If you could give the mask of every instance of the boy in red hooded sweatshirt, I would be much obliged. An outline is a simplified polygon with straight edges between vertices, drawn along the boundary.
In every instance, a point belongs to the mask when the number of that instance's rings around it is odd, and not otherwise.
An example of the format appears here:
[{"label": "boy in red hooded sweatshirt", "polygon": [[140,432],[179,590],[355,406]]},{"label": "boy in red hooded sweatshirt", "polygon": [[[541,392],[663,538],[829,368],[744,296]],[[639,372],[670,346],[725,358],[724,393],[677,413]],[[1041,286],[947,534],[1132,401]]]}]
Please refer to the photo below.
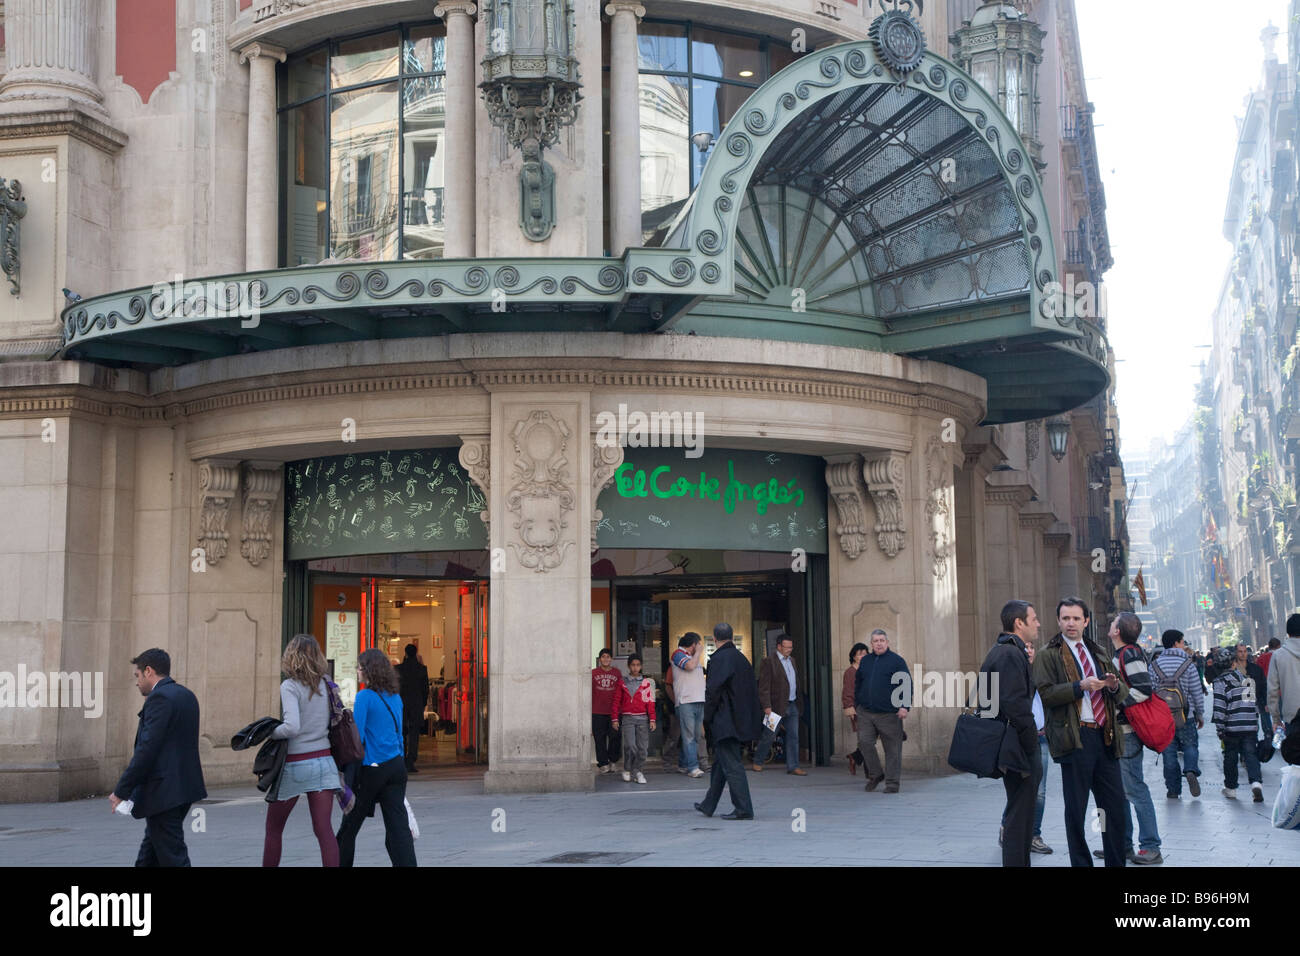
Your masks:
[{"label": "boy in red hooded sweatshirt", "polygon": [[642,771],[648,755],[649,733],[655,729],[655,684],[652,679],[642,676],[642,657],[633,653],[627,660],[629,675],[621,681],[615,693],[611,713],[613,729],[618,730],[622,726],[624,761],[623,780],[630,783],[634,776],[636,783],[646,785],[647,781]]},{"label": "boy in red hooded sweatshirt", "polygon": [[598,655],[597,667],[592,669],[592,726],[599,774],[614,772],[619,753],[617,726],[611,724],[611,715],[615,695],[623,678],[622,672],[612,666],[612,652],[607,648],[602,648]]}]

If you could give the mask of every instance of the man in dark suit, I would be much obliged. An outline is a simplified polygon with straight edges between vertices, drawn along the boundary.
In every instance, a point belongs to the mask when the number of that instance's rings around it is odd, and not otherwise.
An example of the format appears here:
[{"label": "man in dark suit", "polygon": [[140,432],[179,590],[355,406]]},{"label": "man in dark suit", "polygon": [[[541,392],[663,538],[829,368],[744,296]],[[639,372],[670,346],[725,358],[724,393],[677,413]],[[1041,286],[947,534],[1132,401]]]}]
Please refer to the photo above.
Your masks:
[{"label": "man in dark suit", "polygon": [[413,643],[405,646],[405,658],[396,668],[399,680],[399,692],[403,702],[404,744],[406,769],[408,773],[418,772],[416,765],[419,743],[429,689],[429,682],[427,669],[418,656],[418,649]]},{"label": "man in dark suit", "polygon": [[734,820],[754,819],[753,809],[742,759],[742,745],[760,736],[761,716],[753,670],[746,658],[732,643],[733,631],[728,623],[719,623],[714,627],[715,649],[707,665],[704,718],[712,739],[715,756],[711,772],[710,785],[704,801],[693,805],[705,816],[713,815],[725,785],[730,788],[734,811],[723,815],[723,819]]},{"label": "man in dark suit", "polygon": [[1004,866],[1030,866],[1030,847],[1033,836],[1037,790],[1043,772],[1037,726],[1033,711],[1033,697],[1036,692],[1031,675],[1031,653],[1039,632],[1039,624],[1034,607],[1024,601],[1012,600],[1001,611],[1002,632],[981,667],[981,674],[995,675],[996,685],[982,691],[981,696],[997,692],[997,717],[1009,725],[1009,730],[1016,735],[1030,771],[1027,775],[1014,770],[1005,770],[1003,780],[1007,798],[1003,827],[1002,854]]},{"label": "man in dark suit", "polygon": [[[761,664],[758,680],[759,703],[765,716],[774,713],[781,718],[780,730],[783,735],[787,773],[802,776],[807,772],[799,768],[799,718],[805,696],[803,683],[799,680],[793,656],[793,639],[783,632],[778,639],[774,651],[765,658]],[[752,768],[755,772],[762,770],[777,736],[765,724]]]},{"label": "man in dark suit", "polygon": [[145,833],[135,866],[191,866],[184,838],[184,820],[192,804],[206,797],[198,750],[199,707],[195,694],[170,678],[170,657],[164,650],[152,648],[134,658],[136,686],[145,699],[134,744],[134,754],[108,800],[114,812],[123,800],[133,800],[131,816],[146,819]]}]

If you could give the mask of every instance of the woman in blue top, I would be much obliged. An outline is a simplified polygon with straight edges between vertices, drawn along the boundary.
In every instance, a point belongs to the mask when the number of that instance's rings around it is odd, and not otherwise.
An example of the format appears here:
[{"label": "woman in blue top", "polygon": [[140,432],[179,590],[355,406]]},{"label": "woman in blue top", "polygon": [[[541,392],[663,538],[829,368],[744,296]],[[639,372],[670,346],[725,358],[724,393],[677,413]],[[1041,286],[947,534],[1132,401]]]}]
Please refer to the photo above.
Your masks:
[{"label": "woman in blue top", "polygon": [[402,702],[398,692],[397,675],[386,654],[377,648],[362,652],[358,660],[358,679],[367,686],[356,695],[353,708],[354,718],[365,752],[358,775],[356,807],[345,817],[337,837],[341,867],[353,866],[356,836],[364,821],[378,804],[382,812],[386,831],[385,845],[394,866],[417,866],[414,847],[405,807],[406,771],[402,733]]}]

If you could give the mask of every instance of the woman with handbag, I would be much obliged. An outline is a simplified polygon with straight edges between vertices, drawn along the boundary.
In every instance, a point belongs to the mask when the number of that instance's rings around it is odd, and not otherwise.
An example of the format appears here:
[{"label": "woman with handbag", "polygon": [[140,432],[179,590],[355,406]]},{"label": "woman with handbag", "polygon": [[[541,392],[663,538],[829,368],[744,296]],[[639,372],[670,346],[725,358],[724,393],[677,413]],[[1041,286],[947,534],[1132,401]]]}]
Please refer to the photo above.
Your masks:
[{"label": "woman with handbag", "polygon": [[[870,651],[866,644],[860,642],[854,644],[850,651],[850,665],[844,673],[842,684],[842,701],[843,713],[850,719],[855,741],[857,738],[857,717],[854,697],[855,693],[857,670],[861,659]],[[857,766],[866,763],[859,747],[847,757],[851,775],[856,775]]]},{"label": "woman with handbag", "polygon": [[358,679],[367,686],[355,696],[353,716],[363,744],[364,755],[357,779],[357,806],[345,817],[338,834],[340,865],[347,868],[353,865],[356,837],[365,819],[373,814],[376,803],[381,808],[386,832],[385,845],[394,866],[417,866],[405,800],[407,779],[402,732],[402,705],[396,673],[384,651],[373,648],[362,653],[358,660]]},{"label": "woman with handbag", "polygon": [[319,844],[323,867],[339,866],[339,847],[331,825],[331,803],[339,787],[338,772],[331,754],[328,736],[331,712],[325,676],[327,663],[315,638],[308,634],[298,634],[291,639],[282,656],[282,672],[288,675],[279,688],[284,720],[272,733],[271,738],[288,740],[287,755],[279,784],[277,800],[269,804],[266,820],[262,866],[275,868],[280,863],[283,829],[300,796],[306,793],[314,831]]}]

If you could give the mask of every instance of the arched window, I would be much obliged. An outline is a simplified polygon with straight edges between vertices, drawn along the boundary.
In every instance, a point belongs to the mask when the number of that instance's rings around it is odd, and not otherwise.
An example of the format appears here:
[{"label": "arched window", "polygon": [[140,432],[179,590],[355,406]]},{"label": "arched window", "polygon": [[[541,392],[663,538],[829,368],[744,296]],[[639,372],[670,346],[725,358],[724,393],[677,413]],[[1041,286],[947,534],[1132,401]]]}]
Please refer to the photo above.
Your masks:
[{"label": "arched window", "polygon": [[331,42],[291,57],[281,69],[279,92],[280,261],[290,267],[330,258],[376,260],[441,258],[443,251],[443,160],[445,153],[444,29],[439,23],[406,27]]},{"label": "arched window", "polygon": [[685,24],[646,20],[638,28],[642,219],[643,235],[646,245],[661,245],[667,228],[696,184],[709,154],[698,150],[690,140],[695,133],[708,132],[716,138],[739,107],[761,83],[796,59],[788,41],[779,41]]}]

